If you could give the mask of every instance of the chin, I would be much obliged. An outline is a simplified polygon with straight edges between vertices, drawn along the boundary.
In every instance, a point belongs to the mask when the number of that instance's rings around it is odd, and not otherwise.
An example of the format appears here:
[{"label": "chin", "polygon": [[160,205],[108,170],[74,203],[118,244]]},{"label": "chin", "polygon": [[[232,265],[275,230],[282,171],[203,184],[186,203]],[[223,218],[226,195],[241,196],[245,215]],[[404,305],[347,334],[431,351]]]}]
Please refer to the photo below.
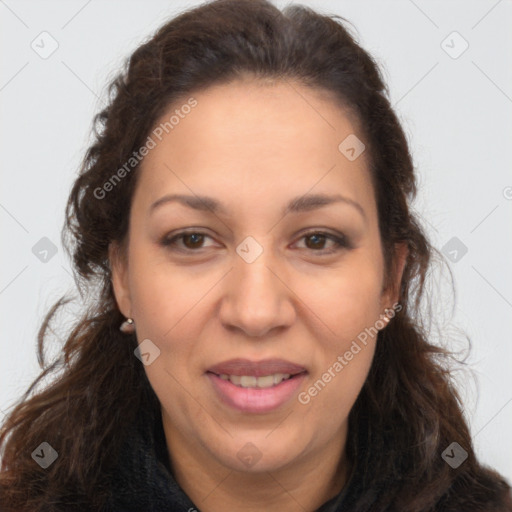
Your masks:
[{"label": "chin", "polygon": [[[269,431],[256,435],[252,435],[240,436],[229,440],[225,450],[221,449],[218,453],[211,452],[218,459],[220,463],[229,468],[236,471],[251,473],[269,472],[280,470],[292,463],[300,454],[297,450],[297,444],[292,442],[290,436],[282,436],[289,441],[285,442],[276,435],[276,439],[269,439]],[[220,448],[217,443],[216,448]]]}]

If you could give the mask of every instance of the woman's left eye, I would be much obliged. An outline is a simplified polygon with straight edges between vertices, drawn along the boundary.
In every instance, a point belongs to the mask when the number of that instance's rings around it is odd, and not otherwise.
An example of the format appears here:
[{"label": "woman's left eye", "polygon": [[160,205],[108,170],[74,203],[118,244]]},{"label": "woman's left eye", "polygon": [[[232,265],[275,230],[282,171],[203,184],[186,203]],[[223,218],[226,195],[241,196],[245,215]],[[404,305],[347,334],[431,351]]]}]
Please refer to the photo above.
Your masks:
[{"label": "woman's left eye", "polygon": [[[347,249],[351,248],[351,243],[344,235],[338,236],[330,233],[318,231],[313,231],[303,235],[299,240],[306,240],[306,248],[318,253],[325,254],[331,254],[343,248]],[[206,238],[212,238],[205,233],[197,231],[191,231],[189,232],[181,232],[170,238],[164,237],[161,242],[161,246],[168,247],[174,250],[185,252],[199,252],[196,250],[204,248],[203,243]],[[332,242],[331,248],[325,248],[325,244],[328,240]],[[176,242],[181,241],[183,245],[180,247]]]},{"label": "woman's left eye", "polygon": [[[343,235],[339,236],[333,234],[322,232],[318,232],[314,231],[306,234],[302,236],[300,240],[304,239],[309,240],[312,244],[315,252],[320,252],[328,254],[335,252],[343,248],[347,249],[351,247],[350,241]],[[323,247],[318,248],[318,244],[324,245],[327,240],[331,241],[333,245],[328,250]],[[312,247],[306,247],[311,249]]]}]

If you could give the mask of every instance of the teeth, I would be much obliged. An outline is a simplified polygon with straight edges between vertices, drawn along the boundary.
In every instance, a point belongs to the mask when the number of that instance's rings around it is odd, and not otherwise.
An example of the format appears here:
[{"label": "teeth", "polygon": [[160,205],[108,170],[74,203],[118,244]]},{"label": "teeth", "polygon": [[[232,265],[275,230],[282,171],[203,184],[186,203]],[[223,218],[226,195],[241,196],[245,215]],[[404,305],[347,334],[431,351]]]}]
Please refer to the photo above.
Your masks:
[{"label": "teeth", "polygon": [[276,385],[280,383],[281,381],[289,379],[292,376],[289,374],[285,374],[279,373],[273,375],[273,384]]},{"label": "teeth", "polygon": [[268,388],[278,384],[284,380],[289,379],[291,375],[287,374],[278,373],[270,375],[258,377],[252,376],[241,376],[222,374],[220,376],[221,379],[226,380],[230,380],[234,385],[245,388]]},{"label": "teeth", "polygon": [[[255,379],[259,388],[268,388],[273,386],[274,384],[274,379],[275,375],[267,375],[269,376],[257,377],[259,378]],[[281,380],[275,383],[277,384],[282,381]]]}]

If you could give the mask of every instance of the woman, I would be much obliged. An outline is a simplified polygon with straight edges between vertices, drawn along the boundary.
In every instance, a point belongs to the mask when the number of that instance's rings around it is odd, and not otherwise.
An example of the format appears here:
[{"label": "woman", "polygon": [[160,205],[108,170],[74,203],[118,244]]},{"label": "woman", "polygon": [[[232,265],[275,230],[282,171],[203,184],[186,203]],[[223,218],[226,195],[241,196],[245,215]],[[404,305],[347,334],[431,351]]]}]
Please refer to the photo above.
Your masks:
[{"label": "woman", "polygon": [[[33,385],[5,421],[0,439],[4,451],[0,476],[1,510],[190,511],[511,511],[510,488],[503,478],[477,461],[458,398],[445,363],[449,354],[429,343],[419,316],[420,301],[433,250],[408,207],[417,189],[406,138],[389,102],[378,67],[337,20],[296,5],[281,12],[265,0],[218,0],[184,13],[166,24],[131,56],[128,67],[111,85],[111,104],[97,116],[96,141],[88,151],[68,201],[66,229],[81,291],[91,303],[66,340],[61,373],[49,387],[29,398]],[[65,302],[64,298],[48,314],[38,336],[40,352],[53,316]],[[58,361],[44,370],[42,377],[61,367]]]}]

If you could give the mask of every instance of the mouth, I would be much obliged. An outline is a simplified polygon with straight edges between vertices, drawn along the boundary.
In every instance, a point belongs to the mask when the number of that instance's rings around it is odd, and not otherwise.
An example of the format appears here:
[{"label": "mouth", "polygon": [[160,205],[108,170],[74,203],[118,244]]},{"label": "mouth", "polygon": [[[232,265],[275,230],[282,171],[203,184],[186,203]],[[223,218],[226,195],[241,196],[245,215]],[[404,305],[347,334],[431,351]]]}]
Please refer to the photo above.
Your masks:
[{"label": "mouth", "polygon": [[255,413],[262,413],[269,412],[282,406],[289,401],[308,373],[303,366],[280,359],[270,359],[257,362],[244,359],[237,359],[224,362],[210,368],[206,373],[220,401],[229,406],[242,412]]}]

